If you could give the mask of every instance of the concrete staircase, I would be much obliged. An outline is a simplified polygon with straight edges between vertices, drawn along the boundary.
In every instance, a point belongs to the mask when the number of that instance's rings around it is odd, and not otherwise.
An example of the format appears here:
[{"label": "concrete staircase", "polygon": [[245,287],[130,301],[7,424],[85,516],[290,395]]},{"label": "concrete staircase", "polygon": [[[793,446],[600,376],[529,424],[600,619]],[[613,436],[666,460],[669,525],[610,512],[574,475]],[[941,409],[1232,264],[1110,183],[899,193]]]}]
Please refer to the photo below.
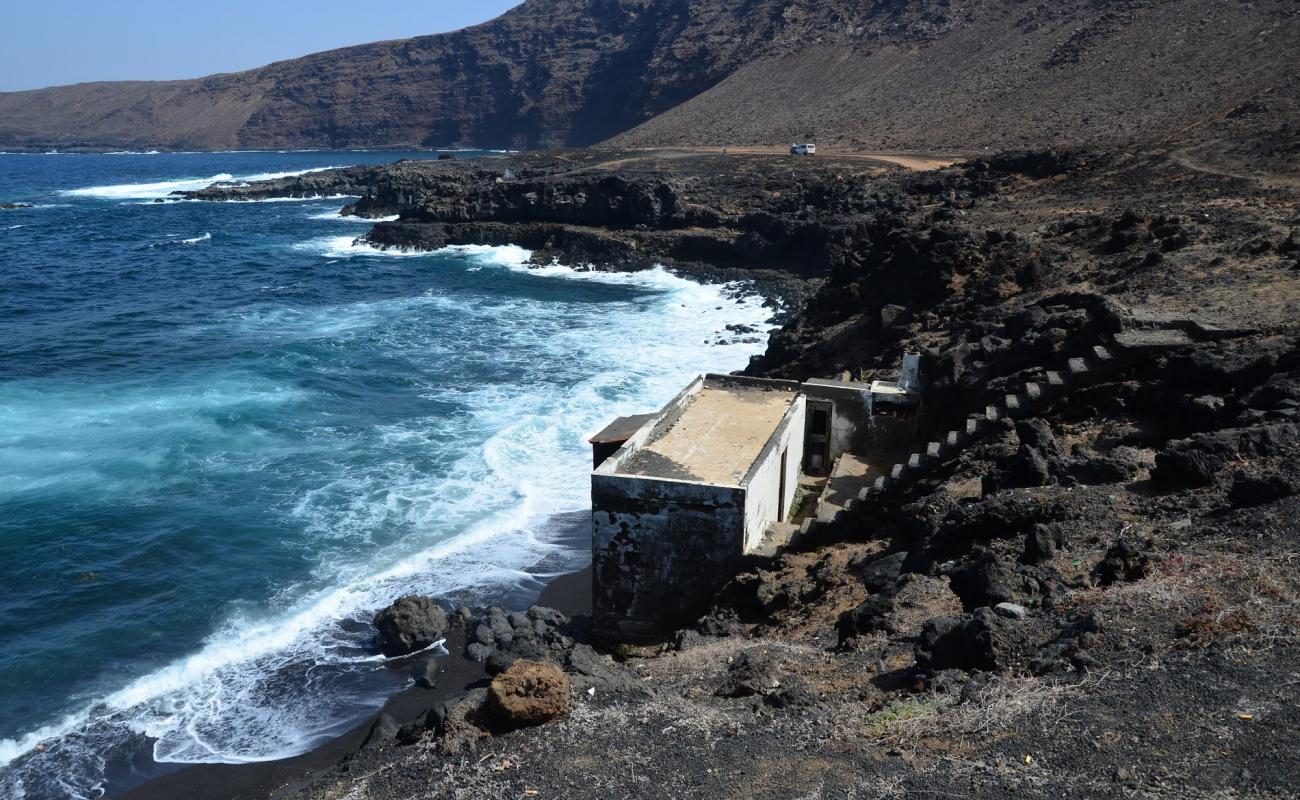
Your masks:
[{"label": "concrete staircase", "polygon": [[[888,475],[878,476],[872,484],[861,489],[855,499],[849,501],[832,522],[842,521],[846,513],[864,508],[902,494],[952,460],[968,447],[991,434],[1002,420],[1031,417],[1069,393],[1099,383],[1107,376],[1136,362],[1163,352],[1191,345],[1195,341],[1182,330],[1160,329],[1126,331],[1053,369],[1040,369],[1041,379],[1026,382],[994,403],[968,416],[962,428],[948,431],[941,437],[912,453],[905,462],[894,464]],[[826,524],[825,519],[806,526],[801,535],[809,535],[818,524]]]}]

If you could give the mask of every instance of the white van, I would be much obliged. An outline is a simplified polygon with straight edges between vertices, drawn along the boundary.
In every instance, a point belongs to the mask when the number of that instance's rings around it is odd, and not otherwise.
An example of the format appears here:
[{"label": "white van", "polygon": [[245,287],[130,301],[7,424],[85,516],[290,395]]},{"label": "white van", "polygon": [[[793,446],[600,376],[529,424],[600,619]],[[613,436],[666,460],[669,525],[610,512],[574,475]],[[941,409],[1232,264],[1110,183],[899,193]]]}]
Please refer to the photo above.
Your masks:
[{"label": "white van", "polygon": [[790,151],[790,155],[805,155],[810,156],[816,154],[816,144],[806,143],[791,144]]}]

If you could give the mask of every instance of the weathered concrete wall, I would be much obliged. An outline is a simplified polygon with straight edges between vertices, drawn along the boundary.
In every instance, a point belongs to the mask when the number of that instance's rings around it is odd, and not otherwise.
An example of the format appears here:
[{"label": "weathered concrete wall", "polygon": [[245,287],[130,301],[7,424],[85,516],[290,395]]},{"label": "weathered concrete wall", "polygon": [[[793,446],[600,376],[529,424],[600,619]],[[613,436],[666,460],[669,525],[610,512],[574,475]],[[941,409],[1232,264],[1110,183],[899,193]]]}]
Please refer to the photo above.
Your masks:
[{"label": "weathered concrete wall", "polygon": [[602,628],[629,638],[654,635],[702,613],[718,588],[738,570],[744,536],[745,491],[739,488],[595,473],[592,478],[593,537],[593,605],[596,622]]},{"label": "weathered concrete wall", "polygon": [[[718,589],[738,571],[744,551],[758,544],[781,504],[781,454],[786,453],[785,509],[793,505],[803,458],[806,405],[796,382],[710,375],[695,381],[666,406],[654,423],[645,425],[592,473],[593,563],[593,604],[597,626],[626,638],[650,637],[670,630],[704,612]],[[622,468],[678,418],[705,385],[716,388],[730,386],[787,393],[792,402],[738,485],[730,486],[642,474],[620,475]]]},{"label": "weathered concrete wall", "polygon": [[888,407],[883,404],[873,410],[868,402],[867,385],[823,382],[809,382],[802,386],[803,393],[811,400],[829,401],[833,404],[830,444],[830,464],[845,451],[862,455],[891,454],[898,452],[911,452],[917,439],[916,418],[913,410]]},{"label": "weathered concrete wall", "polygon": [[[806,412],[806,399],[801,396],[796,399],[742,483],[746,492],[744,539],[744,551],[749,552],[758,546],[770,524],[779,519],[779,510],[783,507],[788,515],[796,493],[804,455]],[[782,454],[785,454],[784,494],[782,496]]]}]

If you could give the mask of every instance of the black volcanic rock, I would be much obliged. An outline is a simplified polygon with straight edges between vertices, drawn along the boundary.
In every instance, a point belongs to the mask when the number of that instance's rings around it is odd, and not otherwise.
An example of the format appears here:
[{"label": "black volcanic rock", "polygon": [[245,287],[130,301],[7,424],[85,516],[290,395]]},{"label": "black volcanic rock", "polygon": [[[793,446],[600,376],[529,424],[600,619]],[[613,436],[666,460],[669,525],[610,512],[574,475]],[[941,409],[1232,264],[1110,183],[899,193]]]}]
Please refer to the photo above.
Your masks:
[{"label": "black volcanic rock", "polygon": [[374,624],[377,630],[376,644],[384,654],[391,657],[409,654],[426,648],[443,637],[449,626],[446,612],[432,598],[412,595],[400,598],[391,605],[378,613],[374,619]]}]

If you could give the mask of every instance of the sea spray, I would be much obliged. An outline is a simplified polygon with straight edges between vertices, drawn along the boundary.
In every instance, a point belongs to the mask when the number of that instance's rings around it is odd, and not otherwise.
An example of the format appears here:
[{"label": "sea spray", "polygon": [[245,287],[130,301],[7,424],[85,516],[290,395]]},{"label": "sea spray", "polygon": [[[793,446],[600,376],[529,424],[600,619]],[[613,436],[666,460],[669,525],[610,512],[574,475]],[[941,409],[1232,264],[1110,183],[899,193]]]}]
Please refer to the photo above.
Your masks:
[{"label": "sea spray", "polygon": [[[432,253],[380,251],[335,233],[338,204],[105,204],[146,184],[153,194],[180,180],[164,172],[171,155],[93,159],[22,160],[34,164],[104,164],[95,187],[134,187],[67,195],[67,207],[37,210],[40,233],[15,251],[12,291],[0,300],[0,339],[13,355],[0,415],[0,498],[11,512],[0,529],[11,580],[34,587],[15,600],[14,617],[29,621],[0,655],[0,677],[16,685],[35,669],[49,692],[7,697],[0,733],[0,795],[92,797],[107,775],[109,793],[121,790],[127,759],[142,747],[159,760],[182,763],[263,760],[299,752],[366,715],[405,680],[370,649],[369,615],[400,593],[418,591],[471,603],[495,603],[536,590],[535,565],[573,557],[549,520],[587,507],[589,454],[583,438],[615,415],[651,410],[669,398],[696,372],[738,370],[762,344],[726,331],[727,324],[763,326],[771,312],[741,287],[694,284],[663,270],[614,274],[532,264],[522,248],[461,247]],[[281,173],[270,155],[185,157],[186,175]],[[159,241],[159,229],[203,246],[143,249],[130,244]]]}]

